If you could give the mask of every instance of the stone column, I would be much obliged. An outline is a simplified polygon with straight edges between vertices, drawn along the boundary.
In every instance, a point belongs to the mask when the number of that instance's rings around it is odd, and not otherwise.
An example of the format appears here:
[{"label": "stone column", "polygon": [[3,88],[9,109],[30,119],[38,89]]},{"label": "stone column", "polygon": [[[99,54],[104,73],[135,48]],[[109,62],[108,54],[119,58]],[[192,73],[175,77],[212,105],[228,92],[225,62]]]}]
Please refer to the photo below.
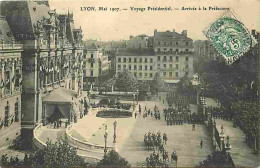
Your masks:
[{"label": "stone column", "polygon": [[212,137],[213,147],[215,151],[216,149],[216,145],[215,132],[216,124],[215,119],[212,123]]},{"label": "stone column", "polygon": [[[2,64],[2,75],[1,73],[2,77],[0,82],[2,82],[3,81],[4,83],[5,79],[5,65],[3,61]],[[2,97],[4,96],[4,92],[5,84],[3,83],[3,88],[1,89]]]}]

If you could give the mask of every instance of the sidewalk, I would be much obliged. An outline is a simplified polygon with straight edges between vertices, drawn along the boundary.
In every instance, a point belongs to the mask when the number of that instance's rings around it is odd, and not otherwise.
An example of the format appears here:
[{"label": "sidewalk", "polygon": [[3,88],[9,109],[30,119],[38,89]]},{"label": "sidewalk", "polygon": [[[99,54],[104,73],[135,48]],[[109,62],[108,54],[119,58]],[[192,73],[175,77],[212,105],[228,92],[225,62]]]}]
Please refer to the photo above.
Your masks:
[{"label": "sidewalk", "polygon": [[226,137],[229,136],[230,138],[230,143],[232,148],[230,152],[232,158],[234,162],[237,167],[256,167],[260,166],[259,161],[259,155],[257,155],[253,154],[253,149],[249,148],[245,141],[246,137],[243,131],[238,127],[234,128],[233,125],[233,123],[229,121],[225,121],[220,119],[216,119],[216,126],[219,132],[221,132],[221,128],[222,124],[224,128],[224,133]]},{"label": "sidewalk", "polygon": [[[72,129],[74,130],[83,137],[85,138],[85,141],[89,141],[89,139],[91,139],[94,133],[105,123],[106,119],[98,117],[96,117],[96,115],[97,109],[91,109],[88,114],[89,115],[84,116],[83,118],[78,120],[78,122],[73,124]],[[74,132],[73,137],[75,134]]]}]

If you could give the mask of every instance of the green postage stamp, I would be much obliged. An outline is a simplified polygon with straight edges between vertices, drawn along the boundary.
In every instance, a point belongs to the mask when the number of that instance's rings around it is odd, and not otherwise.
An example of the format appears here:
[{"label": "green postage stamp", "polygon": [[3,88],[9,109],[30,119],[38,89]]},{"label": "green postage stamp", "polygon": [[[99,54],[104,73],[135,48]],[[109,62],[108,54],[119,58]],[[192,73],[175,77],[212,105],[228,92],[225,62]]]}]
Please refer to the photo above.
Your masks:
[{"label": "green postage stamp", "polygon": [[256,41],[253,36],[250,35],[249,31],[245,28],[244,24],[239,21],[238,20],[231,17],[222,17],[213,22],[210,26],[206,31],[204,31],[205,35],[213,42],[213,44],[218,52],[222,55],[228,64],[231,64],[248,51],[252,47],[256,44]]}]

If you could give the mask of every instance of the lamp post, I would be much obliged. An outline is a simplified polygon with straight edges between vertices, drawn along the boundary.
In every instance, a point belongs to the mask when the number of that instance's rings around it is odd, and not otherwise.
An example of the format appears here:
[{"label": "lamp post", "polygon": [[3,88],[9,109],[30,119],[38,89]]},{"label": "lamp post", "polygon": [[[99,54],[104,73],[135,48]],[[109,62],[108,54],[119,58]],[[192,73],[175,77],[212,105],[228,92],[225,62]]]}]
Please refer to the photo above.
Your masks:
[{"label": "lamp post", "polygon": [[113,124],[114,126],[114,137],[113,135],[114,141],[113,139],[114,146],[114,150],[117,151],[116,142],[116,129],[117,123],[116,118]]},{"label": "lamp post", "polygon": [[135,92],[133,95],[133,112],[135,109]]},{"label": "lamp post", "polygon": [[108,134],[107,129],[107,125],[105,125],[105,135],[104,133],[105,144],[104,155],[108,154],[107,153],[107,140]]},{"label": "lamp post", "polygon": [[137,90],[137,106],[138,104],[138,100],[139,90]]},{"label": "lamp post", "polygon": [[227,139],[227,142],[225,146],[225,149],[228,153],[230,151],[231,147],[229,140],[230,138],[228,135],[226,139]]},{"label": "lamp post", "polygon": [[224,145],[224,141],[225,137],[223,125],[222,125],[221,129],[221,133],[219,134],[220,140],[220,151],[223,151],[225,147]]}]

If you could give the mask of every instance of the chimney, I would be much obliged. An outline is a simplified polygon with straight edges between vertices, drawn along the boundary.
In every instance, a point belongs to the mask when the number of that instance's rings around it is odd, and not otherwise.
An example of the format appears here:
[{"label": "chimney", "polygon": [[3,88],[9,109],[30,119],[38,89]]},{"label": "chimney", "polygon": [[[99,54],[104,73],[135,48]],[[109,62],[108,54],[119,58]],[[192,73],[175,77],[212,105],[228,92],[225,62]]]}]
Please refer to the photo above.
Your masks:
[{"label": "chimney", "polygon": [[132,39],[133,37],[131,34],[129,38]]},{"label": "chimney", "polygon": [[157,33],[157,29],[155,29],[154,32],[154,37]]},{"label": "chimney", "polygon": [[187,37],[187,30],[183,30],[181,34]]},{"label": "chimney", "polygon": [[173,29],[173,32],[175,32],[175,29]]},{"label": "chimney", "polygon": [[251,33],[254,37],[256,33],[255,34],[256,31],[253,29],[251,32]]}]

